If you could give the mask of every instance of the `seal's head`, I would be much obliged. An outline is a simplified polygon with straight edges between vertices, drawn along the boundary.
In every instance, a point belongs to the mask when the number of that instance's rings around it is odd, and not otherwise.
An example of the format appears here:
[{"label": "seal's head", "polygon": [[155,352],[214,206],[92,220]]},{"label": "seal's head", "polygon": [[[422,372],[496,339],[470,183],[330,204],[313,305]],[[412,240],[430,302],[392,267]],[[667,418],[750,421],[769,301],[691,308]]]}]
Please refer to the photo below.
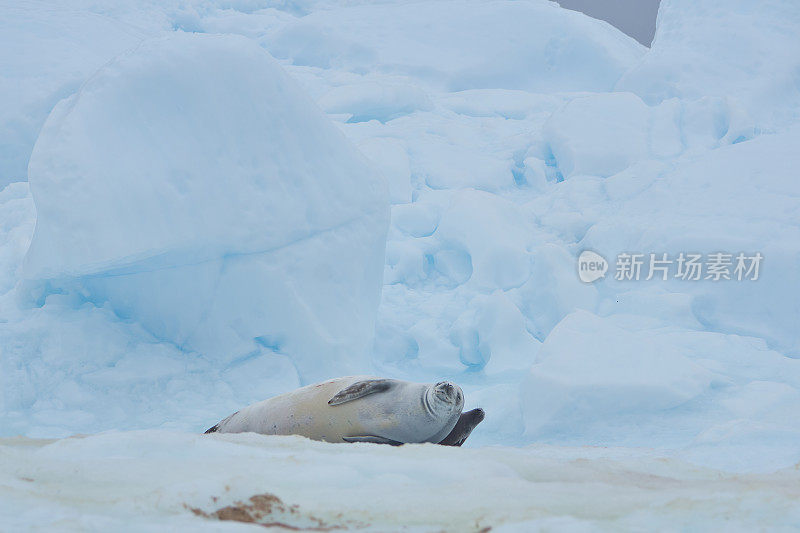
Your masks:
[{"label": "seal's head", "polygon": [[448,381],[444,381],[428,387],[424,396],[424,403],[427,410],[432,416],[446,418],[462,411],[464,403],[464,397],[461,388],[457,385]]}]

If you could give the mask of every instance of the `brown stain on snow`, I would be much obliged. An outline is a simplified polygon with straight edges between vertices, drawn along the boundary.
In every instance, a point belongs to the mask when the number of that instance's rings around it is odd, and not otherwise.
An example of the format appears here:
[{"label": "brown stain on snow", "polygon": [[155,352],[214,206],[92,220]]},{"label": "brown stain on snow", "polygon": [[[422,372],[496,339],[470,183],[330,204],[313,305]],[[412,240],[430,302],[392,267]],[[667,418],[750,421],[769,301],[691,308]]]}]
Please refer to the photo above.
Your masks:
[{"label": "brown stain on snow", "polygon": [[[205,518],[257,524],[266,527],[280,528],[293,531],[330,531],[338,529],[346,529],[346,526],[329,524],[311,515],[300,512],[298,506],[284,504],[281,499],[269,492],[251,496],[247,502],[238,501],[231,505],[223,507],[213,512],[208,513],[199,508],[187,507],[194,514]],[[300,525],[303,521],[307,524]],[[289,522],[294,522],[299,525],[296,525]]]}]

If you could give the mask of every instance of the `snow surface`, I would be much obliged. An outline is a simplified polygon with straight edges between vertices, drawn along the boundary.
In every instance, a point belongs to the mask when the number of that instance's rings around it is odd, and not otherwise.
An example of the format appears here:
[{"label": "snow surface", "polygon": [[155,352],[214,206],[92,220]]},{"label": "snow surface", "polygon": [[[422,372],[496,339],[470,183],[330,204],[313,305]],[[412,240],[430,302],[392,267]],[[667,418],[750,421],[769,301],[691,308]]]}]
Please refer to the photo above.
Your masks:
[{"label": "snow surface", "polygon": [[[177,527],[199,527],[183,503],[212,512],[220,505],[269,491],[313,514],[324,511],[310,501],[354,509],[386,481],[408,498],[428,494],[405,469],[472,489],[464,477],[474,473],[447,458],[469,458],[477,478],[499,476],[491,492],[512,496],[520,478],[537,481],[540,466],[558,481],[572,466],[587,474],[549,500],[551,483],[525,489],[496,513],[477,504],[469,522],[499,526],[507,508],[510,527],[651,527],[653,515],[679,522],[688,512],[710,521],[733,515],[742,524],[797,525],[782,484],[794,471],[736,477],[709,469],[767,473],[800,463],[800,310],[799,69],[800,8],[791,0],[758,3],[663,0],[652,50],[646,49],[607,24],[543,1],[437,2],[229,1],[119,2],[0,3],[0,185],[0,279],[0,434],[33,438],[145,429],[53,443],[5,441],[1,465],[15,494],[66,460],[114,455],[116,447],[144,461],[150,453],[177,462],[175,476],[132,481],[131,494],[151,486],[144,501],[116,502],[117,518],[103,513],[101,492],[91,527],[156,506],[149,528],[171,519]],[[162,432],[199,432],[242,406],[323,378],[351,373],[377,374],[420,381],[452,379],[464,388],[467,409],[482,406],[488,415],[466,444],[475,450],[329,448],[300,440],[219,440]],[[613,261],[618,253],[721,252],[764,255],[758,281],[616,281]],[[201,464],[206,454],[222,465],[249,453],[291,476],[331,472],[315,487],[266,486],[243,465],[241,473]],[[576,275],[577,256],[587,248],[613,262],[605,278],[586,285]],[[438,514],[417,499],[421,527],[444,527]],[[81,527],[69,501],[53,503],[68,529]],[[54,495],[35,485],[4,508]],[[455,490],[445,504],[463,510],[471,490]],[[333,482],[350,475],[365,482],[351,493]],[[130,467],[134,472],[169,469],[163,461]],[[308,469],[277,465],[295,452]],[[640,494],[666,468],[675,476]],[[19,515],[20,524],[43,519],[33,513]],[[540,515],[529,502],[550,501]],[[440,459],[445,478],[430,472]]]},{"label": "snow surface", "polygon": [[269,437],[253,434],[203,436],[152,430],[122,433],[111,433],[52,441],[17,438],[0,439],[0,512],[8,529],[30,528],[65,531],[107,530],[122,531],[264,531],[257,525],[218,520],[213,512],[231,505],[247,511],[252,496],[278,497],[261,515],[251,511],[261,524],[274,524],[274,531],[305,527],[340,528],[359,531],[486,531],[569,531],[681,529],[713,530],[724,521],[725,530],[787,529],[797,525],[800,515],[796,502],[800,494],[800,474],[794,467],[769,474],[734,475],[645,452],[613,448],[569,448],[538,445],[520,448],[494,447],[466,449],[428,445],[385,446],[327,444],[296,437]]}]

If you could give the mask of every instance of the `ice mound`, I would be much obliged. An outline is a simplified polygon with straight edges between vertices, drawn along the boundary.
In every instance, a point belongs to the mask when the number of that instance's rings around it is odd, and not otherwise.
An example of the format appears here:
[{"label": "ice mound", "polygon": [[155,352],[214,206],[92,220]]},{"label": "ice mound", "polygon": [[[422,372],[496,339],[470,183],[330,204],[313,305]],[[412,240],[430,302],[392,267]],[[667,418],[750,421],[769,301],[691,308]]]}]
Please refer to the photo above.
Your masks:
[{"label": "ice mound", "polygon": [[388,181],[391,200],[393,204],[406,203],[410,202],[412,195],[411,172],[409,158],[405,147],[402,142],[396,139],[379,137],[368,139],[358,144],[359,149],[383,175]]},{"label": "ice mound", "polygon": [[11,184],[0,190],[0,295],[5,294],[13,288],[17,281],[16,275],[25,253],[35,222],[34,211],[28,188],[28,184],[24,182]]},{"label": "ice mound", "polygon": [[[450,282],[456,284],[467,282],[484,289],[508,289],[522,285],[530,276],[531,258],[526,248],[532,238],[523,214],[514,204],[494,194],[468,189],[456,194],[434,233],[438,245],[433,257],[433,268]],[[500,233],[496,228],[504,228]]]},{"label": "ice mound", "polygon": [[646,135],[649,109],[637,96],[629,93],[605,93],[572,100],[552,115],[545,126],[545,133],[549,141],[550,150],[562,176],[566,178],[573,174],[592,174],[602,176],[609,176],[627,168],[632,162],[643,157],[648,152]]},{"label": "ice mound", "polygon": [[800,37],[796,29],[800,23],[800,11],[793,0],[775,0],[755,5],[747,0],[734,0],[722,3],[711,0],[662,0],[658,14],[657,29],[651,50],[638,65],[625,74],[616,88],[635,92],[650,104],[674,97],[694,99],[706,96],[727,96],[738,99],[760,123],[770,124],[774,122],[787,124],[799,117],[800,87],[798,80]]},{"label": "ice mound", "polygon": [[291,357],[303,379],[314,380],[364,363],[379,297],[388,209],[387,184],[272,58],[254,43],[241,37],[176,34],[148,41],[108,64],[84,85],[80,92],[56,107],[44,127],[30,160],[29,177],[39,219],[25,263],[26,287],[37,300],[51,291],[76,291],[93,304],[109,304],[119,316],[137,320],[159,338],[225,361],[263,348]]},{"label": "ice mound", "polygon": [[373,120],[384,122],[400,116],[407,115],[417,110],[427,110],[433,107],[425,92],[417,87],[409,85],[378,83],[373,82],[339,86],[331,89],[319,98],[318,102],[322,109],[329,113],[342,114],[350,114],[349,122],[362,122]]},{"label": "ice mound", "polygon": [[610,90],[621,75],[641,57],[646,48],[607,24],[575,12],[562,9],[550,2],[503,2],[447,1],[359,5],[313,12],[268,34],[263,43],[276,57],[290,59],[294,64],[361,73],[373,71],[416,78],[436,87],[452,90],[490,88],[523,89],[537,92],[583,90]]},{"label": "ice mound", "polygon": [[673,352],[669,343],[653,343],[651,332],[630,331],[585,311],[577,311],[564,319],[550,332],[539,353],[539,362],[532,366],[530,374],[521,389],[525,405],[525,423],[527,433],[534,438],[546,424],[571,428],[582,425],[584,433],[594,420],[602,419],[607,426],[614,417],[623,417],[637,411],[661,411],[676,407],[700,395],[711,383],[712,373],[678,352]]},{"label": "ice mound", "polygon": [[17,3],[13,7],[10,3],[0,7],[0,188],[13,181],[25,180],[28,160],[40,129],[52,108],[59,100],[72,94],[88,76],[110,59],[139,42],[144,36],[140,29],[118,20],[51,4],[46,9],[34,4]]},{"label": "ice mound", "polygon": [[[692,295],[685,313],[711,329],[761,337],[788,354],[800,355],[800,342],[796,334],[796,326],[800,321],[800,309],[788,295],[800,293],[800,227],[794,214],[800,210],[800,188],[793,169],[800,165],[800,156],[796,149],[800,139],[800,128],[795,127],[782,134],[764,135],[752,140],[723,147],[675,165],[645,190],[632,195],[631,188],[638,179],[635,174],[622,173],[605,180],[605,191],[616,204],[615,212],[604,217],[588,230],[580,246],[601,251],[612,263],[619,252],[668,253],[673,261],[680,252],[703,251],[708,254],[720,251],[735,255],[742,252],[750,256],[758,252],[765,258],[757,280],[729,280],[693,282],[672,279],[661,286],[671,292]],[[610,276],[602,282],[604,287],[621,293],[638,288]],[[634,313],[659,314],[659,304],[636,306]],[[631,309],[624,300],[617,310]],[[732,256],[731,273],[736,262]]]},{"label": "ice mound", "polygon": [[[579,310],[561,321],[542,344],[538,358],[521,388],[526,432],[530,438],[551,438],[556,435],[579,442],[650,444],[658,434],[658,446],[707,445],[713,441],[722,449],[750,437],[770,442],[769,432],[780,435],[782,441],[796,440],[800,434],[788,421],[797,417],[800,410],[789,398],[797,398],[800,384],[800,362],[769,349],[762,340],[742,336],[664,326],[651,318],[621,314],[603,317]],[[705,463],[735,465],[735,454],[720,453],[716,459],[707,455],[701,460]],[[775,464],[758,457],[757,449],[744,450],[752,464]],[[791,462],[783,449],[779,461]],[[781,441],[772,443],[778,450]]]},{"label": "ice mound", "polygon": [[627,169],[637,162],[651,160],[671,160],[687,152],[696,153],[753,138],[758,132],[752,120],[741,106],[727,98],[707,97],[692,101],[684,101],[673,98],[654,106],[647,106],[637,95],[627,92],[616,92],[589,95],[575,98],[553,113],[543,128],[547,149],[552,156],[552,165],[561,177],[566,178],[575,175],[611,176]]}]

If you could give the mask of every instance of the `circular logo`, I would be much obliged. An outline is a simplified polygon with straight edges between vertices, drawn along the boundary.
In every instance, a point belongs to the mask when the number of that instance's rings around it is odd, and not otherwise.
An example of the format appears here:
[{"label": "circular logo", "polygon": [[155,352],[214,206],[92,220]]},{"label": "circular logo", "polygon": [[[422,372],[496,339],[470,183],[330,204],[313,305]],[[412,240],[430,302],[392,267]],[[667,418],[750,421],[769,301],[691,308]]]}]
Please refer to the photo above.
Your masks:
[{"label": "circular logo", "polygon": [[591,283],[599,279],[604,277],[608,269],[608,263],[605,258],[595,252],[589,250],[585,250],[578,256],[578,274],[581,281],[585,283]]}]

